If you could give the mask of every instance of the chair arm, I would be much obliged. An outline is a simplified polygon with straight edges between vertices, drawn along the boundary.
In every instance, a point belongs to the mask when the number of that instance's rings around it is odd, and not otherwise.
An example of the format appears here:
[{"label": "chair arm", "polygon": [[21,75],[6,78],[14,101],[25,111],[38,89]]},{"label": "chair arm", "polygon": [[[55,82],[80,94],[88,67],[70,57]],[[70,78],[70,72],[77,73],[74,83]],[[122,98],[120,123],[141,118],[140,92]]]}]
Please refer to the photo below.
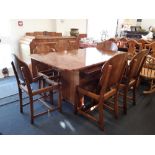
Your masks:
[{"label": "chair arm", "polygon": [[43,76],[40,75],[38,76],[34,78],[33,77],[33,82],[37,82],[39,80],[43,80]]},{"label": "chair arm", "polygon": [[150,49],[151,44],[145,44],[145,49],[148,48]]},{"label": "chair arm", "polygon": [[59,89],[59,85],[54,85],[50,86],[36,90],[35,89],[32,93],[33,95],[37,95],[43,93],[52,91],[56,89]]},{"label": "chair arm", "polygon": [[79,87],[78,85],[77,90],[80,94],[85,95],[94,99],[98,101],[100,97],[101,96],[94,93]]}]

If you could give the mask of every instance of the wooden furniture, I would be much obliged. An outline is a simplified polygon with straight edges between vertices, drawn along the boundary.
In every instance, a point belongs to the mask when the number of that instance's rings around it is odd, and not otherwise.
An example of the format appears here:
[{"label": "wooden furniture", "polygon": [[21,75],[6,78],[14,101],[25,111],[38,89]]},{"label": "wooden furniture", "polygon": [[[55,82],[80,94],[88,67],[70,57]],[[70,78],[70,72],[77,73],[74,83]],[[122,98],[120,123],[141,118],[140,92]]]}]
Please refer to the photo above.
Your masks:
[{"label": "wooden furniture", "polygon": [[[136,40],[132,39],[127,41],[128,47],[128,58],[131,59],[132,59],[132,58],[136,53],[141,51],[142,49],[142,44],[137,42]],[[137,50],[137,48],[138,48],[138,49]]]},{"label": "wooden furniture", "polygon": [[55,50],[55,43],[51,44],[53,43],[48,44],[50,43],[46,44],[41,44],[37,45],[33,50],[33,53],[36,54],[47,53],[56,51]]},{"label": "wooden furniture", "polygon": [[90,43],[84,42],[80,42],[79,44],[79,48],[83,48],[82,49],[84,48],[95,47],[97,46],[97,43]]},{"label": "wooden furniture", "polygon": [[150,55],[148,55],[146,59],[146,61],[140,73],[141,78],[146,80],[149,81],[150,85],[148,90],[143,91],[144,94],[154,93],[155,91],[155,58]]},{"label": "wooden furniture", "polygon": [[112,38],[108,39],[108,40],[113,42],[117,44],[117,39],[115,38]]},{"label": "wooden furniture", "polygon": [[147,44],[146,43],[145,48],[149,50],[149,54],[153,56],[154,58],[155,56],[155,41],[151,42],[153,43]]},{"label": "wooden furniture", "polygon": [[[136,103],[136,88],[140,73],[141,70],[146,58],[147,53],[146,50],[142,50],[142,51],[135,55],[132,59],[129,65],[126,70],[125,74],[120,85],[120,87],[123,91],[123,108],[125,115],[127,112],[127,99],[132,99],[133,103],[134,106]],[[127,96],[129,90],[132,90],[132,98]]]},{"label": "wooden furniture", "polygon": [[[77,86],[78,96],[79,99],[76,106],[77,110],[77,112],[85,116],[94,121],[96,121],[101,129],[104,129],[104,108],[107,108],[114,111],[115,117],[118,117],[118,100],[117,102],[118,96],[119,84],[121,79],[124,72],[125,67],[127,62],[127,55],[126,53],[122,53],[114,56],[106,62],[103,66],[101,76],[98,82],[95,82],[94,87],[93,84],[94,81],[92,81],[88,83],[84,86]],[[106,102],[110,97],[114,97],[114,108],[109,107],[107,103]],[[84,97],[86,97],[86,96],[92,99],[89,102],[89,107],[87,106],[86,108],[86,102]],[[94,110],[97,109],[98,111],[98,117],[93,116],[92,111]],[[119,67],[119,71],[118,69]]]},{"label": "wooden furniture", "polygon": [[[13,57],[12,65],[17,82],[19,92],[20,104],[20,112],[23,113],[23,107],[27,104],[23,104],[22,101],[22,91],[26,92],[27,93],[29,98],[31,122],[33,125],[34,121],[35,116],[36,117],[58,109],[61,111],[61,90],[61,84],[59,83],[54,82],[50,83],[50,86],[46,86],[43,85],[44,83],[43,79],[44,80],[47,80],[42,77],[44,76],[35,77],[37,78],[32,78],[31,73],[29,69],[27,64],[22,61],[14,54]],[[58,91],[59,94],[58,99],[58,103],[56,107],[53,106],[55,105],[48,104],[45,102],[44,97],[48,97],[46,93],[53,93],[53,91]],[[35,114],[34,111],[34,102],[38,100],[41,101],[46,107],[49,110],[41,112]],[[39,82],[39,87],[38,89],[34,88],[32,88],[32,83],[36,83]],[[40,97],[36,99],[34,99],[34,96],[38,96],[38,95],[42,97]],[[42,81],[43,83],[41,83]]]},{"label": "wooden furniture", "polygon": [[[60,42],[64,45],[61,46],[66,46],[66,44],[71,45],[69,44],[73,44],[69,42],[76,42],[79,47],[79,41],[77,37],[71,37],[57,36],[41,35],[38,35],[34,36],[25,36],[20,39],[19,44],[19,56],[22,60],[28,64],[31,64],[30,54],[34,54],[33,53],[38,45],[39,48],[39,45],[47,45],[54,49],[55,49],[56,43],[57,45],[59,41]],[[41,53],[46,52],[45,50],[43,51],[40,50]],[[71,47],[67,47],[68,50]]]},{"label": "wooden furniture", "polygon": [[88,80],[98,77],[98,74],[100,74],[103,63],[109,59],[114,55],[120,53],[119,51],[115,52],[111,51],[100,51],[95,48],[88,48],[86,49],[80,49],[69,51],[55,52],[51,52],[47,54],[32,54],[31,56],[32,60],[32,64],[34,76],[34,78],[37,74],[36,66],[39,68],[43,64],[59,69],[61,73],[62,83],[62,90],[63,98],[68,101],[74,105],[76,101],[77,97],[76,96],[76,87],[77,85],[81,85],[87,81]]},{"label": "wooden furniture", "polygon": [[141,39],[137,40],[137,41],[142,44],[142,49],[145,49],[146,45],[146,44],[150,44],[150,41],[148,40]]},{"label": "wooden furniture", "polygon": [[117,45],[115,45],[117,44],[112,41],[107,40],[99,43],[98,42],[96,48],[100,50],[104,50],[102,51],[107,50],[105,51],[109,50],[110,52],[110,50],[113,51],[117,51],[118,49]]},{"label": "wooden furniture", "polygon": [[62,36],[62,33],[55,32],[41,31],[37,31],[35,32],[28,32],[27,31],[26,36],[38,36],[39,35],[44,36],[42,35],[47,36],[58,36],[56,37],[60,36],[58,37]]}]

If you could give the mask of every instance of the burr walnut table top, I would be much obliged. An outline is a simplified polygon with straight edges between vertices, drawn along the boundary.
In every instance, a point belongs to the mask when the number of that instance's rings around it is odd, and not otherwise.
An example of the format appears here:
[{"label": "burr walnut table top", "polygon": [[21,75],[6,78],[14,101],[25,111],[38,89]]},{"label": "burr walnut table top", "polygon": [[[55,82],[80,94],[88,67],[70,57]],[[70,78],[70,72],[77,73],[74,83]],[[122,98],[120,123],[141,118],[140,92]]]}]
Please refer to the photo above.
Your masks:
[{"label": "burr walnut table top", "polygon": [[100,51],[95,48],[88,48],[84,49],[78,49],[69,51],[57,52],[52,52],[45,54],[33,54],[31,55],[31,59],[41,62],[50,66],[51,66],[64,70],[78,70],[84,68],[88,66],[92,66],[97,64],[100,63],[107,61],[109,59],[114,55],[120,53],[118,50],[117,52],[111,51]]}]

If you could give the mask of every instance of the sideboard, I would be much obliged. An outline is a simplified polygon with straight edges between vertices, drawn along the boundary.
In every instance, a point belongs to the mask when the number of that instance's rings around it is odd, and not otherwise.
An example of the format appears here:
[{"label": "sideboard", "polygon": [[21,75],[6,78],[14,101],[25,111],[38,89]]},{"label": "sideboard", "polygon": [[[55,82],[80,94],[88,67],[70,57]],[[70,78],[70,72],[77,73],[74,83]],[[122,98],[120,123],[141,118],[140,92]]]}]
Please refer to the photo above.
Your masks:
[{"label": "sideboard", "polygon": [[64,45],[67,41],[74,42],[72,41],[79,42],[78,38],[73,36],[50,36],[44,35],[32,36],[28,36],[26,35],[22,37],[19,41],[19,55],[21,59],[29,64],[30,62],[31,64],[30,55],[31,54],[33,54],[33,51],[37,45],[44,44],[50,44],[54,45],[58,42],[63,40],[64,41]]}]

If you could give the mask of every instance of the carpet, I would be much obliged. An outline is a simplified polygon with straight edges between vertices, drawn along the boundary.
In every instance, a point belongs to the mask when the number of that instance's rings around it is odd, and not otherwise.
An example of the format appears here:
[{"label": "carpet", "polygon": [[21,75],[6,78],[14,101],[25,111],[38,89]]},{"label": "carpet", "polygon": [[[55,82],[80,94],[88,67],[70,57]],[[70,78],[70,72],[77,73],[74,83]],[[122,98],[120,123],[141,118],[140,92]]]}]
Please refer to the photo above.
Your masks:
[{"label": "carpet", "polygon": [[[55,111],[49,114],[41,116],[35,119],[35,125],[30,125],[29,106],[24,107],[24,112],[22,115],[19,111],[19,99],[18,94],[10,96],[0,99],[0,103],[4,103],[0,107],[0,133],[4,135],[154,135],[155,133],[155,95],[153,94],[147,95],[143,95],[142,92],[145,88],[144,89],[145,85],[141,85],[137,91],[137,95],[136,100],[137,104],[133,107],[132,104],[128,104],[128,112],[125,116],[121,109],[119,113],[119,118],[116,120],[110,112],[106,110],[104,111],[105,119],[105,128],[104,132],[99,129],[96,123],[95,123],[80,115],[75,115],[73,111],[73,106],[69,103],[63,101],[62,106],[62,113]],[[35,110],[37,111],[43,108],[41,104],[35,104]],[[27,96],[24,96],[24,102],[28,102]],[[57,99],[57,95],[54,95],[54,101],[58,100]],[[121,98],[118,102],[121,103]]]},{"label": "carpet", "polygon": [[[104,132],[99,129],[96,123],[95,123],[80,115],[75,115],[73,112],[73,106],[67,102],[63,102],[62,113],[56,111],[48,115],[44,115],[39,117],[35,119],[35,124],[33,125],[30,124],[29,106],[24,107],[24,112],[22,115],[19,111],[19,101],[13,102],[0,107],[0,132],[4,135],[106,135],[150,135],[155,134],[155,118],[154,120],[155,112],[155,103],[154,105],[155,99],[154,94],[144,96],[139,89],[140,93],[137,93],[137,105],[133,107],[130,103],[128,109],[128,114],[124,115],[122,111],[120,111],[118,120],[115,119],[112,114],[105,110],[105,130]],[[42,105],[38,104],[35,104],[35,110],[42,108]],[[6,100],[10,102],[10,97],[7,97]],[[58,99],[54,95],[54,100]],[[17,98],[16,94],[14,97]]]},{"label": "carpet", "polygon": [[2,99],[8,96],[10,96],[14,95],[18,93],[17,82],[16,84],[15,78],[13,75],[12,77],[8,77],[1,79],[0,80],[0,99]]}]

